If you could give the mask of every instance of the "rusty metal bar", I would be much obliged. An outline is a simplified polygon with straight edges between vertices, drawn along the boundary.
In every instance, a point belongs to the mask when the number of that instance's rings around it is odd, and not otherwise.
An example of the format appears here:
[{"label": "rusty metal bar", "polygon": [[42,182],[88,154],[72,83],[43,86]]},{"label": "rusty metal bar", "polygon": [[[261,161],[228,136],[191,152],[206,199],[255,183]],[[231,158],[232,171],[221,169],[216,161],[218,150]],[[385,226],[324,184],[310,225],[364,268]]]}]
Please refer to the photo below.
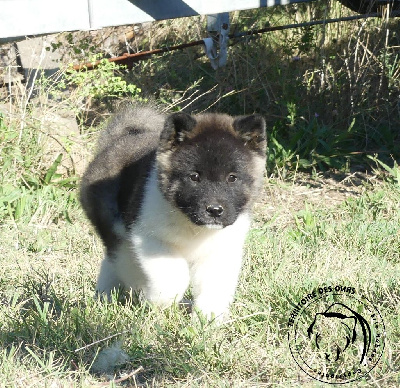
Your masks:
[{"label": "rusty metal bar", "polygon": [[[131,54],[126,53],[118,57],[108,58],[108,62],[118,62],[118,64],[130,66],[136,61],[146,59],[152,55],[168,52],[195,46],[203,44],[203,40],[198,40],[178,45],[172,46],[156,49],[149,51],[145,51],[137,53]],[[74,65],[73,69],[78,71],[85,70],[91,70],[97,67],[101,61],[97,61],[93,63],[87,63],[79,65]]]}]

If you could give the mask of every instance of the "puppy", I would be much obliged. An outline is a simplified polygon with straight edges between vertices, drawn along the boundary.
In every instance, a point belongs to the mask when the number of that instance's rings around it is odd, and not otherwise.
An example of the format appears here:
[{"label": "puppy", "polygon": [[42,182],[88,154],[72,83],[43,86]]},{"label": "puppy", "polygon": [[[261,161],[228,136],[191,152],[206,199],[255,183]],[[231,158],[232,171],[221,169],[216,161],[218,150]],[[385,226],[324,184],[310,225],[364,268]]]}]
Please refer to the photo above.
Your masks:
[{"label": "puppy", "polygon": [[250,225],[251,209],[261,187],[265,163],[266,145],[265,120],[259,115],[233,117],[223,114],[203,114],[194,116],[183,113],[175,113],[165,116],[152,107],[142,106],[125,106],[111,120],[100,136],[97,153],[82,179],[80,197],[83,208],[99,234],[105,246],[105,255],[98,278],[97,291],[109,295],[113,289],[121,287],[140,293],[146,300],[163,307],[179,302],[191,284],[195,307],[208,317],[214,316],[222,318],[227,314],[234,295],[241,266],[244,240]]}]

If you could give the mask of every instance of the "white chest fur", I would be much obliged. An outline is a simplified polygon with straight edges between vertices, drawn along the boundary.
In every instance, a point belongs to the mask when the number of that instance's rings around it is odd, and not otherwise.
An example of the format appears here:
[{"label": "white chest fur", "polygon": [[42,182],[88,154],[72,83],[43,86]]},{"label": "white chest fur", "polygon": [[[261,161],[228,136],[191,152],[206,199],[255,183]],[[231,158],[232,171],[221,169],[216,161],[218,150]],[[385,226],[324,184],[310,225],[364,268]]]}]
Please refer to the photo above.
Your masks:
[{"label": "white chest fur", "polygon": [[146,184],[143,203],[138,219],[132,227],[127,240],[121,244],[112,262],[106,258],[103,263],[98,283],[98,290],[107,292],[120,284],[127,288],[143,292],[144,297],[152,302],[166,307],[175,301],[179,302],[190,284],[192,285],[195,304],[203,313],[209,316],[213,313],[217,316],[226,313],[233,298],[241,265],[243,243],[250,224],[249,214],[241,214],[235,223],[222,229],[212,229],[195,225],[178,209],[173,207],[163,196],[158,188],[156,171],[153,171]]}]

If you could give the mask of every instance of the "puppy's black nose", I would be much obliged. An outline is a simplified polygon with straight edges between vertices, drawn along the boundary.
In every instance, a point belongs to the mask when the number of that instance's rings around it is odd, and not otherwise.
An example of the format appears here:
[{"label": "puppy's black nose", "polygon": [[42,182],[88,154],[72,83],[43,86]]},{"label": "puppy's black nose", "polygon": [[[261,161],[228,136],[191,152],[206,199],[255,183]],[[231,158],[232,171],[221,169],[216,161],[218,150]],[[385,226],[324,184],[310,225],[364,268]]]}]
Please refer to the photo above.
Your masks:
[{"label": "puppy's black nose", "polygon": [[210,205],[206,207],[206,211],[213,217],[217,217],[221,216],[224,210],[222,206],[220,205]]}]

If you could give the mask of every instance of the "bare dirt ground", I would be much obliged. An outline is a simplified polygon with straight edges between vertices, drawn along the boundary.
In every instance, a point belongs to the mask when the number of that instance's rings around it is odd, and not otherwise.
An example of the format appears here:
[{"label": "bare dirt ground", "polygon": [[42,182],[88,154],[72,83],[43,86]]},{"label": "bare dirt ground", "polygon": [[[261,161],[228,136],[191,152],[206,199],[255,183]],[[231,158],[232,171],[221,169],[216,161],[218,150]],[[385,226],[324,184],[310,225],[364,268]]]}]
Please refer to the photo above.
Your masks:
[{"label": "bare dirt ground", "polygon": [[293,222],[293,215],[309,206],[315,209],[330,207],[336,207],[345,200],[360,196],[367,188],[379,183],[380,179],[372,173],[358,171],[351,173],[328,172],[323,174],[321,173],[316,176],[303,172],[297,174],[290,179],[285,180],[270,178],[266,178],[264,189],[255,208],[255,223],[259,225],[269,221],[274,217],[273,224],[280,229]]}]

